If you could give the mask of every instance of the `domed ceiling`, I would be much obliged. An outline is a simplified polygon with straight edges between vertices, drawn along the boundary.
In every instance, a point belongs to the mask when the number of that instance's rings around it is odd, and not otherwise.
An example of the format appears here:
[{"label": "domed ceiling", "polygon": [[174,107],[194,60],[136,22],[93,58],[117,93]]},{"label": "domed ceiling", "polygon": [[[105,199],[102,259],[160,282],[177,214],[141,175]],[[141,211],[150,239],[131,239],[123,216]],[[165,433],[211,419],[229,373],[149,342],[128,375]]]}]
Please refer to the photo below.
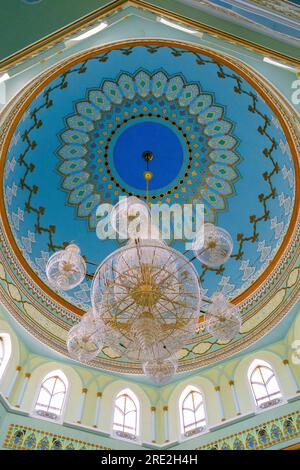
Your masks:
[{"label": "domed ceiling", "polygon": [[[107,255],[120,246],[117,240],[99,240],[96,235],[97,207],[103,202],[115,204],[120,196],[133,195],[146,199],[143,152],[150,149],[155,156],[150,166],[154,176],[149,188],[150,201],[158,203],[204,203],[206,222],[213,222],[229,231],[234,241],[233,253],[226,265],[213,269],[194,261],[203,291],[207,296],[220,289],[240,306],[244,320],[240,335],[229,343],[220,343],[205,333],[195,336],[194,341],[181,352],[180,370],[188,370],[224,357],[247,346],[264,334],[282,318],[291,302],[298,273],[297,260],[297,185],[299,181],[296,140],[292,112],[269,87],[243,64],[204,49],[193,48],[187,44],[162,41],[132,41],[82,53],[46,72],[33,83],[28,85],[7,111],[1,165],[3,202],[0,209],[2,222],[0,279],[3,295],[13,315],[29,330],[48,345],[66,354],[65,338],[68,328],[89,308],[91,280],[97,266]],[[87,261],[88,275],[80,286],[69,292],[53,292],[45,277],[45,266],[50,255],[72,241],[79,245]],[[116,356],[108,347],[92,365],[125,372],[141,372],[140,365]],[[184,252],[184,242],[171,240],[172,246]]]}]

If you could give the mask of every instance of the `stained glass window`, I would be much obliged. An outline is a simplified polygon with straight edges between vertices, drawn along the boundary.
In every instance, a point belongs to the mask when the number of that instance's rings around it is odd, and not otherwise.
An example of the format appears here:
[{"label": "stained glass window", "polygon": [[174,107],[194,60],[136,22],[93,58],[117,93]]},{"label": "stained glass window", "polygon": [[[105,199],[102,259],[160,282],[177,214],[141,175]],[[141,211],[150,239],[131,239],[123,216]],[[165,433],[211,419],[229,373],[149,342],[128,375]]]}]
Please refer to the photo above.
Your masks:
[{"label": "stained glass window", "polygon": [[43,381],[41,385],[38,397],[36,402],[35,409],[37,411],[43,411],[47,413],[53,413],[57,416],[61,416],[62,412],[67,390],[67,380],[64,375],[61,371],[54,371],[46,376]]},{"label": "stained glass window", "polygon": [[282,394],[276,377],[271,365],[263,361],[259,361],[255,360],[252,364],[249,369],[248,376],[253,394],[256,402],[256,405],[259,406],[263,404],[282,397]]},{"label": "stained glass window", "polygon": [[119,393],[116,399],[115,403],[113,425],[113,430],[117,432],[125,433],[136,436],[138,435],[138,419],[139,403],[137,398],[130,389],[126,389]]},{"label": "stained glass window", "polygon": [[197,389],[190,386],[185,389],[180,398],[179,403],[181,416],[182,432],[184,434],[199,430],[199,431],[206,426],[206,418],[204,400],[202,393]]}]

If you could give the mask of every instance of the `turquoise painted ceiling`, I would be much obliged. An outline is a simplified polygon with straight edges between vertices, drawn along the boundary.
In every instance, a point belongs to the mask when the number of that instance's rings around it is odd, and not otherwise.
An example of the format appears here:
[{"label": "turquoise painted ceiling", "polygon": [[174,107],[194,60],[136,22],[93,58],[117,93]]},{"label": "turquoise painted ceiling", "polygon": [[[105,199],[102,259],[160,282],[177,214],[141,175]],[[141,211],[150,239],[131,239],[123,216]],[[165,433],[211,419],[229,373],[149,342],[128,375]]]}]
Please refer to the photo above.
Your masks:
[{"label": "turquoise painted ceiling", "polygon": [[[127,47],[97,55],[71,67],[47,84],[24,112],[14,132],[6,158],[5,173],[5,206],[13,235],[27,262],[45,283],[45,265],[51,254],[73,240],[80,246],[88,264],[88,276],[83,284],[69,293],[60,293],[66,300],[85,310],[89,305],[90,279],[97,265],[119,245],[114,240],[100,241],[96,235],[96,208],[100,202],[116,203],[120,195],[136,194],[144,198],[143,181],[144,162],[139,157],[140,151],[154,149],[155,156],[153,186],[149,188],[152,202],[185,203],[204,202],[206,210],[206,220],[215,222],[229,231],[234,239],[233,255],[227,264],[218,269],[210,269],[194,261],[204,291],[209,294],[218,289],[233,297],[245,291],[266,270],[281,244],[289,224],[294,198],[294,167],[286,137],[276,116],[260,95],[244,78],[208,56],[180,48],[149,45]],[[175,240],[171,245],[183,251],[183,243]]]}]

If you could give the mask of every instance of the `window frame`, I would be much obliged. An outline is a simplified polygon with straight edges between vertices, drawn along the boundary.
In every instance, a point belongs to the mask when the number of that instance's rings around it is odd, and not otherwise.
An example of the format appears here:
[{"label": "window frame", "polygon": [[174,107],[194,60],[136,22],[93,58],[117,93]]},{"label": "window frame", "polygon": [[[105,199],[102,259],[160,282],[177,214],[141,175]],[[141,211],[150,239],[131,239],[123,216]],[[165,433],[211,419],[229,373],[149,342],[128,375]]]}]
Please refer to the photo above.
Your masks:
[{"label": "window frame", "polygon": [[[252,399],[255,407],[257,411],[261,412],[276,406],[281,405],[285,401],[281,385],[276,372],[273,366],[268,362],[264,360],[260,359],[254,359],[250,365],[247,372],[248,385],[249,385],[251,392]],[[269,394],[267,387],[269,381],[274,378],[275,378],[278,387],[278,391],[273,393]],[[254,387],[255,383],[257,385],[264,386],[265,390],[268,393],[262,397],[258,398],[256,396]],[[272,372],[272,374],[266,382],[261,372],[261,368],[265,368]],[[254,373],[258,368],[263,382],[252,381],[252,377]],[[278,398],[280,402],[265,407],[261,406],[265,403],[269,403]],[[281,395],[276,397],[279,393]]]},{"label": "window frame", "polygon": [[[183,440],[192,438],[193,437],[207,432],[208,428],[208,423],[206,405],[205,397],[203,392],[196,386],[192,385],[188,385],[184,389],[180,395],[178,402],[179,413],[180,429],[180,435]],[[195,393],[199,394],[202,400],[197,409],[191,410],[194,415],[194,428],[188,429],[186,428],[192,424],[186,426],[184,415],[184,404],[187,399],[190,395]],[[202,420],[196,420],[196,416],[197,410],[201,407],[203,407],[204,417]],[[194,433],[191,431],[193,431],[200,427],[204,428]],[[185,434],[190,431],[191,432],[190,436]],[[194,400],[193,403],[194,406]]]},{"label": "window frame", "polygon": [[[140,442],[141,437],[140,434],[141,408],[140,401],[136,394],[129,388],[125,388],[116,394],[113,402],[112,417],[112,435],[120,439],[125,440],[129,442]],[[123,417],[123,429],[115,429],[115,425],[119,426],[115,421],[115,412],[116,406],[123,415],[123,411],[116,404],[118,399],[123,396],[128,397],[132,401],[135,406],[135,434],[130,432],[124,428],[125,417],[126,413]],[[128,437],[126,437],[126,434],[132,434],[136,439],[131,439]],[[117,432],[124,433],[124,436],[118,434]],[[126,398],[125,400],[125,407],[126,405]]]},{"label": "window frame", "polygon": [[[32,410],[31,415],[35,417],[57,423],[62,423],[63,420],[68,397],[70,385],[69,386],[69,381],[63,371],[59,369],[50,372],[43,376],[39,383],[33,402]],[[63,402],[60,410],[60,414],[57,414],[54,412],[49,412],[49,404],[48,409],[43,411],[55,414],[58,417],[55,419],[48,416],[39,415],[38,411],[43,409],[41,408],[37,409],[38,400],[44,383],[48,380],[55,377],[59,379],[63,382],[65,388]],[[53,391],[52,389],[51,397],[49,403],[50,404],[52,399],[55,394],[53,396]],[[64,393],[62,392],[56,392],[59,393]]]}]

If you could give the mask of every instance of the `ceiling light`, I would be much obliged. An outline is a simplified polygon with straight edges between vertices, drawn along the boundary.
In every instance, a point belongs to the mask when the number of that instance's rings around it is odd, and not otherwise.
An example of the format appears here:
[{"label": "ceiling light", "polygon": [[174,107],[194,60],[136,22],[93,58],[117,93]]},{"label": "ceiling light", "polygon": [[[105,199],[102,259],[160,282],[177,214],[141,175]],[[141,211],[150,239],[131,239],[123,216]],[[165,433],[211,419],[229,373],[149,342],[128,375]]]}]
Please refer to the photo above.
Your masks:
[{"label": "ceiling light", "polygon": [[[238,308],[230,303],[222,292],[215,292],[211,298],[203,297],[197,273],[192,262],[196,256],[205,266],[217,267],[224,264],[230,257],[233,246],[232,238],[226,230],[211,224],[204,224],[203,247],[195,252],[193,259],[167,245],[160,235],[160,230],[156,226],[158,238],[152,238],[153,230],[140,230],[136,224],[128,229],[136,210],[143,217],[146,226],[152,227],[150,213],[148,209],[148,186],[146,186],[147,201],[134,197],[124,198],[116,204],[110,214],[110,220],[116,234],[123,234],[122,239],[127,239],[127,243],[113,252],[98,266],[91,285],[91,299],[92,307],[79,323],[73,326],[68,333],[67,346],[70,356],[82,362],[88,362],[95,359],[103,347],[109,347],[118,356],[140,362],[144,373],[153,383],[161,385],[170,381],[177,369],[177,353],[193,338],[199,327],[199,313],[205,329],[220,341],[230,341],[239,333],[242,321]],[[86,264],[77,245],[69,244],[64,249],[53,253],[46,266],[46,274],[51,287],[60,291],[67,291],[81,283],[86,275]],[[147,164],[147,171],[143,173],[146,183],[149,163],[153,157],[152,152],[144,151],[143,158]],[[209,304],[204,311],[202,303]]]},{"label": "ceiling light", "polygon": [[265,62],[275,66],[289,70],[296,72],[299,70],[296,67],[290,66],[281,62],[279,62],[275,60],[268,57],[264,57],[263,60]]},{"label": "ceiling light", "polygon": [[191,34],[196,34],[201,37],[203,36],[203,33],[200,32],[194,29],[187,28],[177,23],[172,22],[161,17],[159,17],[158,16],[157,21],[168,26],[184,32]]},{"label": "ceiling light", "polygon": [[91,36],[96,34],[104,29],[108,26],[108,23],[106,22],[101,22],[99,25],[76,37],[69,39],[72,41],[80,41],[85,39]]},{"label": "ceiling light", "polygon": [[0,78],[0,83],[4,82],[10,78],[9,74],[7,73],[3,74]]}]

